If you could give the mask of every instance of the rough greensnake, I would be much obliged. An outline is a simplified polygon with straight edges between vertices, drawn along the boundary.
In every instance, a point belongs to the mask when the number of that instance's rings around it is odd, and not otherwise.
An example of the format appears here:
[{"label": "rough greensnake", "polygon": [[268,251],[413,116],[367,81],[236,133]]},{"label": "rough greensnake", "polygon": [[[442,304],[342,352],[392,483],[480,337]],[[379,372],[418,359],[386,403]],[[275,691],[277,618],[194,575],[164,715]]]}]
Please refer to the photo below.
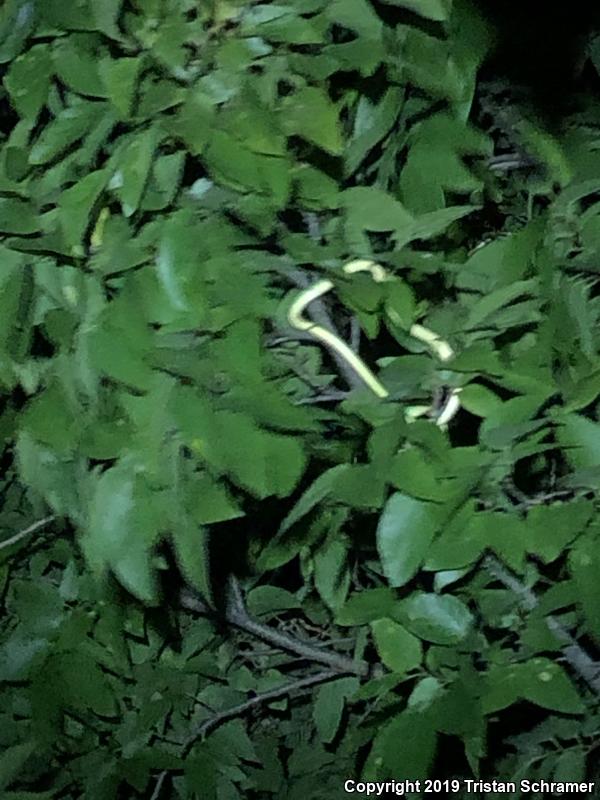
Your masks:
[{"label": "rough greensnake", "polygon": [[[335,286],[329,279],[323,279],[298,294],[288,311],[288,322],[294,329],[308,333],[334,351],[343,358],[369,389],[377,396],[383,399],[389,397],[389,392],[363,361],[339,336],[304,316],[304,312],[308,305],[328,292]],[[415,322],[409,329],[409,334],[414,338],[426,344],[434,355],[443,363],[455,356],[452,347],[431,330]],[[376,282],[383,282],[391,279],[389,273],[380,265],[370,260],[359,259],[348,262],[342,269],[346,273],[369,272]],[[460,408],[459,391],[456,387],[449,392],[442,407],[435,415],[435,424],[444,429]],[[415,405],[405,408],[405,418],[410,422],[433,411],[433,404],[427,406]],[[392,309],[387,311],[393,322],[400,323],[398,316]]]}]

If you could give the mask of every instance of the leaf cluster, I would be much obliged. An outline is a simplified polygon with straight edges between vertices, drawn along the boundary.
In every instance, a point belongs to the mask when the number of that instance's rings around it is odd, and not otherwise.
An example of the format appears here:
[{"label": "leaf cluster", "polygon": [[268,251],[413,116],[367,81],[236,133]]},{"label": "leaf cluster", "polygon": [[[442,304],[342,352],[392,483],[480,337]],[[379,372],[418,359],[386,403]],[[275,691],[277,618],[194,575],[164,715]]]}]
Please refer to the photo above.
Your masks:
[{"label": "leaf cluster", "polygon": [[[591,98],[556,137],[515,107],[507,114],[477,81],[493,38],[475,8],[465,0],[286,0],[270,2],[143,0],[7,0],[0,12],[0,443],[3,464],[0,556],[5,614],[0,637],[0,786],[6,798],[321,798],[344,797],[343,781],[459,777],[594,780],[599,691],[588,669],[600,659],[599,521],[597,493],[600,486],[599,113]],[[336,284],[328,319],[341,335],[350,337],[391,393],[386,402],[345,384],[329,354],[288,327],[285,313],[297,290],[324,275]],[[425,420],[407,424],[405,408],[449,389],[460,389],[461,411],[446,432]],[[418,320],[450,342],[456,356],[441,365],[408,332]],[[360,256],[382,262],[394,279],[376,286],[367,275],[344,276],[342,264]],[[499,173],[492,165],[509,147],[527,166]],[[8,540],[49,513],[55,519],[42,533]],[[483,119],[490,103],[497,112],[494,124]],[[241,597],[225,591],[232,574]]]}]

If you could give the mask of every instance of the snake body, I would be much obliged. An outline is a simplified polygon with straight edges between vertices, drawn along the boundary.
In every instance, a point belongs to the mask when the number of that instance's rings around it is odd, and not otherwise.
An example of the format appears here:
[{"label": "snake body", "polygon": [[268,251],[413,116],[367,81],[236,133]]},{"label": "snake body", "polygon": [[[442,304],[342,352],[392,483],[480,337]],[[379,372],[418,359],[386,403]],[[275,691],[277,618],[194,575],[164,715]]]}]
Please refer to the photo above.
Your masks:
[{"label": "snake body", "polygon": [[[288,322],[294,329],[308,333],[342,357],[365,384],[377,397],[384,399],[389,396],[389,392],[364,362],[339,336],[304,316],[304,312],[308,305],[328,292],[335,286],[329,279],[323,279],[300,293],[293,302],[288,312]],[[449,344],[428,328],[416,323],[410,327],[409,332],[411,336],[427,345],[433,354],[443,362],[450,360],[455,353]],[[381,265],[367,259],[358,259],[347,263],[342,269],[346,273],[369,272],[376,282],[385,282],[391,277]],[[434,422],[440,427],[444,429],[460,408],[459,389],[452,389]],[[409,406],[404,414],[409,422],[432,411],[432,405],[427,406]],[[394,322],[400,322],[392,310],[389,315]]]}]

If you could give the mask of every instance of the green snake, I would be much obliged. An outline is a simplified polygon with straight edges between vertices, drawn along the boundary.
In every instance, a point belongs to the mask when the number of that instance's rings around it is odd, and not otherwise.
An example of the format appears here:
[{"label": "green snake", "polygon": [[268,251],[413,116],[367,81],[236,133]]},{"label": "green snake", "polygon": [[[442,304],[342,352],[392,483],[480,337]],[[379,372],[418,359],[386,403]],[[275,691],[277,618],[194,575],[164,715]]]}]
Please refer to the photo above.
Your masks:
[{"label": "green snake", "polygon": [[[389,397],[389,392],[363,361],[338,335],[314,322],[303,314],[308,305],[328,292],[335,286],[329,279],[323,279],[300,293],[295,299],[288,311],[288,322],[294,329],[308,333],[333,350],[348,363],[350,367],[376,396],[383,399]],[[433,354],[443,363],[455,356],[452,347],[431,330],[419,324],[413,324],[409,330],[411,336],[427,345]],[[382,266],[371,260],[359,259],[348,262],[342,269],[346,274],[368,271],[376,282],[384,282],[392,278]],[[442,407],[435,415],[435,424],[444,429],[460,408],[459,389],[451,389]],[[412,421],[433,411],[433,404],[426,406],[409,406],[405,411],[406,421]],[[399,317],[392,309],[388,313],[393,322],[400,323]]]}]

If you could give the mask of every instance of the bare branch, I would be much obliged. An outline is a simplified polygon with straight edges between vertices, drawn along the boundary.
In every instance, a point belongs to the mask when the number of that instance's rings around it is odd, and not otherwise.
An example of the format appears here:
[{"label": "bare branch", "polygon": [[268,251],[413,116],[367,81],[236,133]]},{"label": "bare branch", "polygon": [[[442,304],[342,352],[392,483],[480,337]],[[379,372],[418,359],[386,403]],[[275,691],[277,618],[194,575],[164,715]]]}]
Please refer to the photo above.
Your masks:
[{"label": "bare branch", "polygon": [[300,400],[295,401],[295,405],[315,405],[320,403],[333,402],[339,402],[348,398],[349,392],[335,391],[325,393],[316,395],[311,397],[299,399]]},{"label": "bare branch", "polygon": [[535,160],[519,153],[507,153],[494,156],[488,159],[488,167],[495,172],[508,172],[512,170],[532,167],[536,164]]},{"label": "bare branch", "polygon": [[17,543],[28,536],[36,532],[44,527],[55,519],[54,515],[51,515],[36,522],[7,539],[0,542],[0,550],[7,548]]},{"label": "bare branch", "polygon": [[168,770],[163,770],[159,775],[150,799],[151,800],[158,800],[164,782],[168,775]]},{"label": "bare branch", "polygon": [[353,351],[357,353],[360,347],[361,331],[360,325],[357,318],[353,316],[350,322],[350,346]]},{"label": "bare branch", "polygon": [[184,754],[188,752],[192,745],[199,739],[203,739],[208,733],[221,724],[231,719],[241,716],[256,707],[263,704],[293,693],[301,692],[339,676],[337,672],[330,670],[317,673],[308,677],[290,682],[258,694],[244,702],[215,714],[200,724],[189,736],[184,745]]},{"label": "bare branch", "polygon": [[[254,619],[247,612],[239,585],[236,579],[232,577],[229,584],[228,597],[224,614],[225,622],[281,650],[293,653],[303,659],[324,665],[339,674],[347,674],[365,677],[370,674],[370,666],[365,662],[358,662],[305,640],[301,640]],[[183,590],[180,596],[180,602],[184,607],[205,615],[214,616],[218,613],[206,604],[202,599],[188,590]]]},{"label": "bare branch", "polygon": [[518,507],[525,509],[563,498],[572,497],[574,493],[573,489],[555,490],[549,492],[536,494],[531,496],[527,495],[519,489],[511,478],[507,478],[504,483],[504,487],[506,492],[511,498],[517,501]]},{"label": "bare branch", "polygon": [[[562,645],[562,651],[567,662],[571,667],[588,685],[596,694],[600,696],[600,664],[592,659],[586,651],[555,617],[548,615],[545,620],[548,627]],[[488,572],[508,589],[512,591],[519,600],[523,608],[531,612],[538,606],[538,600],[535,594],[494,557],[488,556],[484,561],[484,565]]]},{"label": "bare branch", "polygon": [[[182,756],[185,757],[193,745],[198,739],[202,739],[210,732],[220,725],[229,720],[243,715],[254,708],[282,697],[304,692],[308,689],[340,676],[337,672],[329,670],[320,672],[302,679],[295,680],[256,695],[246,701],[230,708],[217,713],[210,717],[195,728],[185,741],[183,745]],[[150,800],[158,800],[162,786],[168,775],[168,770],[163,770],[159,775]]]},{"label": "bare branch", "polygon": [[308,230],[308,234],[313,241],[318,242],[320,241],[322,236],[321,232],[321,228],[318,215],[312,212],[310,212],[303,215],[306,226]]}]

